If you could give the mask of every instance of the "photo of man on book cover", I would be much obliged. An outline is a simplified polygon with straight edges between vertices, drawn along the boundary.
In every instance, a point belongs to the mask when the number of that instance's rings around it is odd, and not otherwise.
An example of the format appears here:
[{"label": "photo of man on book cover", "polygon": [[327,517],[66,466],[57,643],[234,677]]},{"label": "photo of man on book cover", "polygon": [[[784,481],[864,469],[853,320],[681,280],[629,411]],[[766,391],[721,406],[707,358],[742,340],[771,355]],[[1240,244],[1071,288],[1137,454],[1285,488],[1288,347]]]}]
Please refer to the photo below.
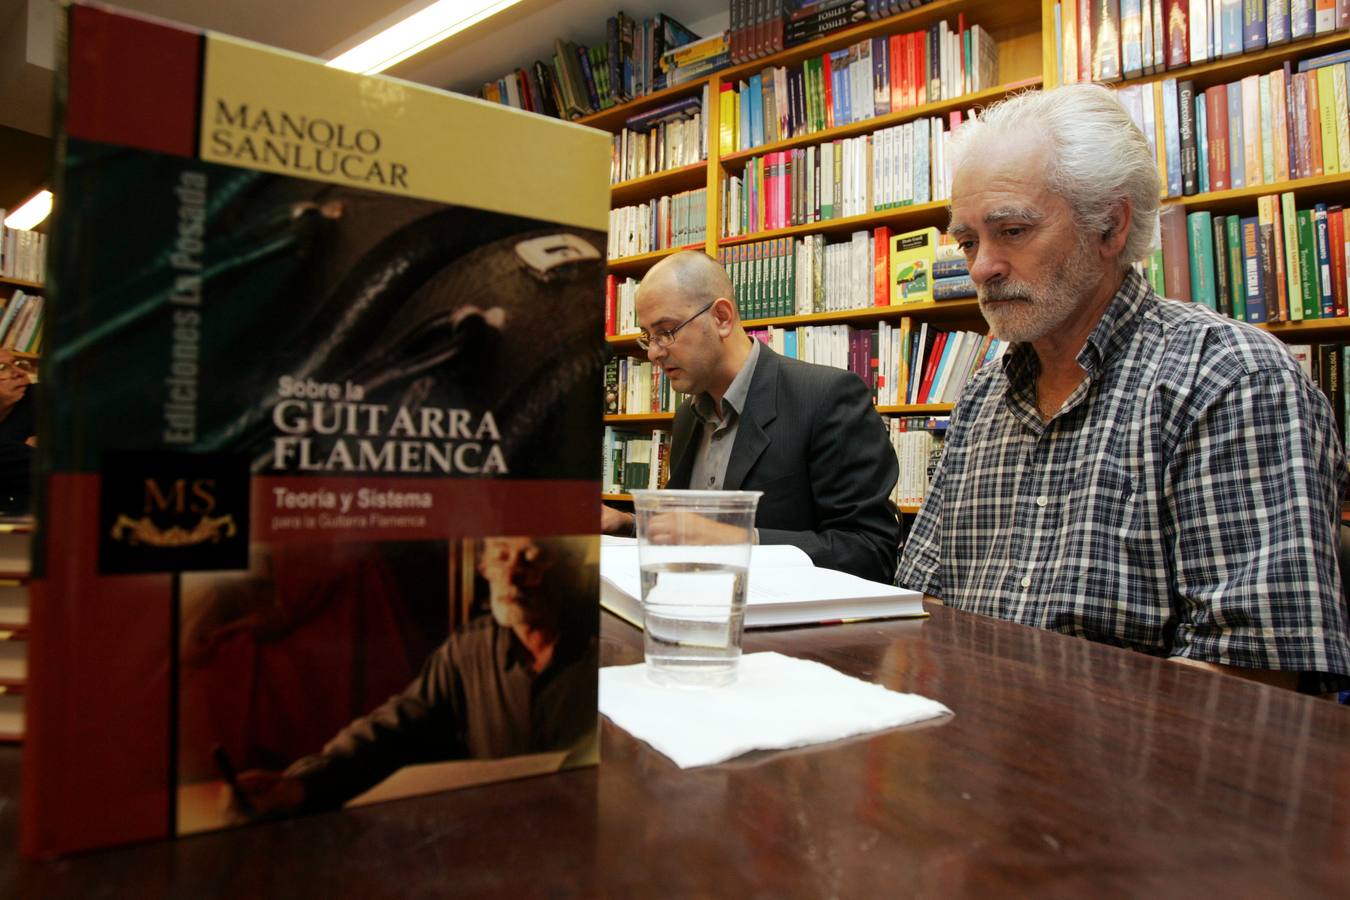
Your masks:
[{"label": "photo of man on book cover", "polygon": [[476,540],[320,547],[254,546],[247,572],[194,573],[183,577],[180,647],[178,829],[182,833],[479,783],[595,762],[597,751],[595,709],[598,618],[595,604],[597,543],[592,537],[494,536]]}]

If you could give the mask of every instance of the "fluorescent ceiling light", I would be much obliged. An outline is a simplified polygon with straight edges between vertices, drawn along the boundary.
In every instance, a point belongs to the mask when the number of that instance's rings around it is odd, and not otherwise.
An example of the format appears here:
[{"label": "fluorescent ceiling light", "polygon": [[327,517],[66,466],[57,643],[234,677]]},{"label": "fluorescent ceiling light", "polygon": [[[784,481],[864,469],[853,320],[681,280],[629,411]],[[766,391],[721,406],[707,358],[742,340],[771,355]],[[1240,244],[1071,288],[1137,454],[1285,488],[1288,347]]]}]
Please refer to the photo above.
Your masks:
[{"label": "fluorescent ceiling light", "polygon": [[5,227],[17,230],[30,230],[47,218],[52,208],[53,202],[53,195],[51,191],[45,189],[40,191],[4,219]]},{"label": "fluorescent ceiling light", "polygon": [[520,0],[438,0],[329,61],[327,65],[348,71],[370,74],[378,73],[415,54],[515,4]]}]

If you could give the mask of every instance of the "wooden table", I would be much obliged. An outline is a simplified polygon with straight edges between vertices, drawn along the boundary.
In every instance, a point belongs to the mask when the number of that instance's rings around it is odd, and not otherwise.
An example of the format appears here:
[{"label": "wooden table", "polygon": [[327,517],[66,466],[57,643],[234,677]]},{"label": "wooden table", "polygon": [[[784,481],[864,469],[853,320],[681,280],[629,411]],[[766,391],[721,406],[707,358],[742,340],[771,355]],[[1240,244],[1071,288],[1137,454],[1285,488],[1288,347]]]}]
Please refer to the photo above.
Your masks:
[{"label": "wooden table", "polygon": [[[897,730],[822,748],[782,752],[686,772],[605,721],[602,767],[36,865],[14,859],[15,803],[0,805],[0,837],[10,849],[0,859],[0,895],[26,897],[377,897],[382,896],[631,897],[1148,896],[1345,896],[1350,882],[1350,709],[1120,650],[937,607],[932,618],[750,633],[745,646],[817,659],[857,676],[938,699],[957,713],[942,725]],[[605,615],[603,657],[609,664],[640,660],[640,633]],[[15,797],[15,756],[0,757],[0,792]]]}]

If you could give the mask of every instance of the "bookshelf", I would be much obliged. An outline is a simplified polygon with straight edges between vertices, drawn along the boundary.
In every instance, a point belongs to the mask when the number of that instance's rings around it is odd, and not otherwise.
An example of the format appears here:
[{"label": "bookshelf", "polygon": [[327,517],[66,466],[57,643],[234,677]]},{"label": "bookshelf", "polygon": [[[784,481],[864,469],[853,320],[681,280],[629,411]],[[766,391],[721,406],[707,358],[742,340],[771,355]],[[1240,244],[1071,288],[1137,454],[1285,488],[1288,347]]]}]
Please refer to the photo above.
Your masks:
[{"label": "bookshelf", "polygon": [[17,742],[22,740],[24,729],[24,697],[27,678],[27,652],[29,551],[33,528],[31,518],[0,518],[0,742]]},{"label": "bookshelf", "polygon": [[[720,236],[723,185],[729,177],[740,174],[751,159],[770,153],[866,135],[926,117],[970,112],[1020,90],[1055,87],[1062,81],[1056,53],[1055,0],[938,0],[889,18],[861,23],[769,56],[761,57],[580,119],[581,123],[612,132],[621,130],[627,118],[706,90],[710,100],[705,118],[707,162],[629,180],[611,187],[611,207],[628,206],[684,190],[706,188],[705,241],[696,247],[715,257],[721,249],[777,238],[825,235],[828,240],[885,225],[893,234],[947,223],[948,204],[942,200],[729,237]],[[866,39],[922,29],[941,21],[955,22],[958,16],[987,30],[999,48],[998,84],[992,88],[721,154],[718,99],[723,84],[735,84],[771,67],[793,66]],[[1286,63],[1350,47],[1350,30],[1344,29],[1246,53],[1117,81],[1109,86],[1148,85],[1164,79],[1192,80],[1197,94],[1210,87],[1265,73]],[[899,322],[902,317],[947,330],[986,331],[975,299],[864,308],[744,320],[749,329],[845,324],[860,327]],[[1164,199],[1163,205],[1223,215],[1253,215],[1260,196],[1296,191],[1300,203],[1335,202],[1350,196],[1350,168],[1340,173]],[[1350,341],[1350,316],[1260,325],[1285,342]],[[652,265],[683,247],[610,260],[610,272],[621,278],[640,278]],[[631,429],[667,429],[674,416],[669,413],[605,417],[605,424]],[[878,405],[882,416],[928,416],[949,413],[952,404]],[[622,357],[646,358],[631,335],[609,336],[611,350]],[[622,502],[628,495],[611,493],[606,499]]]}]

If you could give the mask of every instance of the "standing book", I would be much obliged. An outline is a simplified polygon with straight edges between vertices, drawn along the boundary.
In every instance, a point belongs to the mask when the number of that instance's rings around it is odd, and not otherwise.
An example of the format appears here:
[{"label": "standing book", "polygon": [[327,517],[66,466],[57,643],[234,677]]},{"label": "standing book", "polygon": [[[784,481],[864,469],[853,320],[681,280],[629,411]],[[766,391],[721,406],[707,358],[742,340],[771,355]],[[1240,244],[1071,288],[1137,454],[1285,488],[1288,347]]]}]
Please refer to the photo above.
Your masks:
[{"label": "standing book", "polygon": [[[307,58],[78,4],[68,10],[60,97],[58,195],[80,198],[57,211],[43,374],[27,745],[23,765],[22,850],[39,857],[206,830],[482,780],[531,774],[596,761],[598,431],[568,425],[599,419],[604,358],[602,307],[609,143],[604,133],[389,79],[346,73]],[[546,629],[552,646],[549,686],[532,699],[529,678],[512,683],[522,621]],[[511,574],[527,564],[548,570],[529,592],[510,590]]]}]

